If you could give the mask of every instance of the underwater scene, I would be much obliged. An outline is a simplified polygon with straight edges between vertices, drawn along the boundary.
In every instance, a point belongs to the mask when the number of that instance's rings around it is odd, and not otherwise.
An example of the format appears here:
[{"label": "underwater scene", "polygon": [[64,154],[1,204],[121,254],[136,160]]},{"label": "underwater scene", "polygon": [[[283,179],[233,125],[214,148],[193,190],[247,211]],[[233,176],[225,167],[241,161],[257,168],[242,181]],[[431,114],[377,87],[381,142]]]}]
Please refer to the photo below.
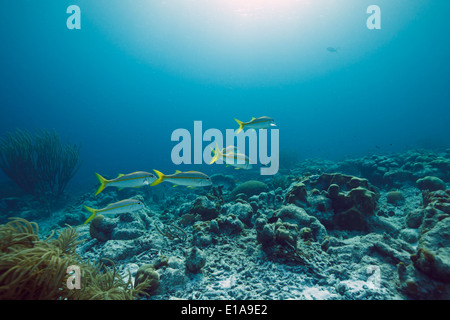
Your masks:
[{"label": "underwater scene", "polygon": [[[0,19],[0,300],[104,300],[177,301],[174,314],[212,316],[222,314],[271,315],[269,301],[328,300],[444,300],[450,299],[450,51],[449,1],[405,0],[132,0],[82,0],[40,1],[10,0],[1,2]],[[216,308],[209,302],[240,301],[242,305]]]}]

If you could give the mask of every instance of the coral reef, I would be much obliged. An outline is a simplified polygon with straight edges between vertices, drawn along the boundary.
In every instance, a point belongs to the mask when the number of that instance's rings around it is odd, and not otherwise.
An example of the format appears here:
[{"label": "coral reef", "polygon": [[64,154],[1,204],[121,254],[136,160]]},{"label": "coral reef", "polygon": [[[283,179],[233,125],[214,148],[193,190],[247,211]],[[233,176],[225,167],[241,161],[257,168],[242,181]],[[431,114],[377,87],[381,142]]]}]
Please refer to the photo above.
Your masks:
[{"label": "coral reef", "polygon": [[[57,263],[81,265],[84,271],[82,287],[89,290],[67,290],[59,285],[57,296],[51,298],[48,289],[41,290],[42,296],[27,296],[30,300],[46,297],[53,299],[185,299],[189,300],[208,299],[333,299],[450,299],[450,193],[448,189],[450,152],[435,152],[416,150],[398,154],[366,157],[335,162],[320,160],[304,160],[273,177],[262,177],[250,171],[237,170],[233,176],[218,173],[214,178],[218,184],[208,189],[164,188],[164,194],[158,197],[144,188],[128,191],[110,190],[95,197],[86,194],[70,201],[64,209],[49,217],[40,217],[40,233],[47,240],[41,241],[34,224],[14,222],[19,231],[10,231],[11,225],[0,226],[0,230],[6,237],[0,236],[1,254],[0,287],[3,296],[14,298],[16,293],[25,298],[20,289],[6,290],[8,276],[25,270],[18,268],[33,265],[27,259],[33,256],[32,251],[38,248],[45,259],[34,268],[38,275],[61,274],[60,282],[67,281],[68,274],[57,268],[50,272]],[[142,210],[114,215],[97,216],[89,225],[81,225],[86,218],[81,206],[101,207],[124,196],[139,198],[146,205]],[[19,195],[12,206],[8,204],[8,211],[29,215],[32,211]],[[52,230],[68,233],[58,242],[51,234]],[[17,266],[5,264],[13,252]],[[76,229],[64,228],[65,223],[77,225]],[[92,266],[84,261],[102,261]],[[10,287],[20,283],[10,280]],[[64,254],[61,248],[69,246]],[[19,256],[25,262],[16,261]]]}]

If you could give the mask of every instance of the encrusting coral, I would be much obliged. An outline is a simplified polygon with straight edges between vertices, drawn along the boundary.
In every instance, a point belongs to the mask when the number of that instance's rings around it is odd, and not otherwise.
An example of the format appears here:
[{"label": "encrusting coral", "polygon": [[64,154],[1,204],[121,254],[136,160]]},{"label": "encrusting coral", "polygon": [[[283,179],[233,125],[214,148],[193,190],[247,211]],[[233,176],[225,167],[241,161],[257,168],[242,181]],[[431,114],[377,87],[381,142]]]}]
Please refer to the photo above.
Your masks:
[{"label": "encrusting coral", "polygon": [[[85,262],[76,254],[75,249],[80,242],[78,232],[72,228],[64,228],[55,240],[52,235],[44,240],[39,240],[39,228],[37,224],[21,218],[13,218],[10,222],[0,226],[0,300],[39,300],[78,299],[82,300],[95,299],[132,299],[142,292],[147,284],[143,283],[133,288],[130,275],[127,282],[123,281],[120,275],[115,272],[115,268],[111,271],[100,264],[94,265]],[[68,267],[75,265],[80,268],[80,289],[69,288],[68,280],[71,275],[68,271]]]}]

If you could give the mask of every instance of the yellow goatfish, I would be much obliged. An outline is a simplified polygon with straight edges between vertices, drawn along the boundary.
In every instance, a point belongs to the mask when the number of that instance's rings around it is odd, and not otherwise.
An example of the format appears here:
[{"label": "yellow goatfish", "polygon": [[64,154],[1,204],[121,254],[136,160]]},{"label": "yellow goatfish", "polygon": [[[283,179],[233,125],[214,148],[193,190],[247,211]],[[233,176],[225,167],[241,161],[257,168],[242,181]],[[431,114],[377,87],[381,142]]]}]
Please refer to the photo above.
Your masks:
[{"label": "yellow goatfish", "polygon": [[137,171],[129,174],[119,174],[117,178],[109,180],[105,179],[100,175],[96,173],[95,174],[100,182],[101,184],[98,189],[95,195],[98,195],[104,188],[108,186],[112,186],[120,188],[128,188],[126,187],[134,188],[143,187],[141,186],[149,185],[157,179],[155,175],[151,173],[141,171]]},{"label": "yellow goatfish", "polygon": [[166,175],[156,170],[153,171],[158,175],[158,179],[153,182],[150,186],[154,186],[164,181],[170,182],[176,185],[182,185],[190,187],[199,187],[212,185],[212,181],[206,174],[196,171],[190,171],[182,172],[177,170],[174,174],[170,175]]},{"label": "yellow goatfish", "polygon": [[230,147],[225,148],[220,151],[218,146],[216,143],[216,150],[212,149],[214,155],[210,163],[211,165],[215,162],[220,158],[222,158],[224,162],[228,165],[235,167],[235,169],[244,169],[248,170],[252,168],[252,164],[250,163],[250,159],[244,154],[232,151],[223,153],[225,152],[222,151],[230,150]]},{"label": "yellow goatfish", "polygon": [[127,199],[121,201],[110,204],[104,208],[100,209],[96,209],[88,207],[89,206],[84,206],[85,209],[93,214],[83,223],[86,224],[92,220],[98,213],[105,214],[115,214],[136,211],[144,208],[144,204],[141,201],[133,199]]},{"label": "yellow goatfish", "polygon": [[276,126],[273,119],[269,117],[265,116],[257,118],[253,118],[248,122],[243,122],[237,119],[233,119],[239,124],[239,130],[238,128],[237,133],[245,129],[267,129],[273,126]]}]

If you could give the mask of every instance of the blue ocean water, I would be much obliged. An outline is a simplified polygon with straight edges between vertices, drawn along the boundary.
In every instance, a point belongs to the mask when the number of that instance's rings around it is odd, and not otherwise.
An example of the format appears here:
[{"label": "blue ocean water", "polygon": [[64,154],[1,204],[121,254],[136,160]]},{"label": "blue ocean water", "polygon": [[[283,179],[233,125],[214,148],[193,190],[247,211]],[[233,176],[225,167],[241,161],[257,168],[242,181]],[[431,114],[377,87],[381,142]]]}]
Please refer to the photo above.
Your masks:
[{"label": "blue ocean water", "polygon": [[[387,154],[415,148],[448,148],[450,140],[448,76],[450,72],[450,27],[446,18],[450,5],[448,1],[405,0],[275,1],[238,0],[222,1],[131,1],[24,1],[3,1],[0,12],[0,136],[15,129],[55,129],[65,141],[81,145],[82,167],[71,183],[96,184],[95,171],[111,176],[138,170],[172,172],[179,168],[171,162],[171,151],[176,143],[170,140],[174,129],[185,128],[192,132],[194,121],[202,121],[203,128],[237,129],[235,118],[248,122],[252,117],[269,116],[274,118],[280,133],[280,149],[298,153],[299,159],[318,158],[335,160],[374,154]],[[81,8],[81,29],[70,30],[65,23],[70,16],[66,11],[71,4]],[[381,29],[369,30],[366,24],[370,4],[381,8]],[[212,173],[215,168],[205,165],[193,165],[185,167]],[[7,180],[2,172],[0,179]]]},{"label": "blue ocean water", "polygon": [[[6,235],[0,258],[0,299],[54,299],[129,298],[178,301],[182,307],[163,307],[179,314],[193,313],[194,300],[238,301],[283,300],[450,299],[450,190],[450,99],[449,88],[450,26],[447,18],[450,7],[449,0],[61,0],[3,0],[0,6],[0,138],[15,130],[56,130],[64,143],[79,144],[81,167],[61,195],[51,188],[53,180],[30,174],[27,182],[42,181],[33,197],[23,193],[0,169],[0,239]],[[239,128],[236,119],[244,121],[265,116],[273,118],[277,127],[257,133],[279,134],[279,144],[271,142],[269,147],[280,156],[280,170],[277,176],[261,176],[261,163],[246,171],[208,163],[175,164],[172,152],[178,143],[170,138],[180,128],[191,134],[191,162],[200,140],[200,151],[211,143],[195,135],[194,124],[222,133]],[[105,183],[95,172],[109,179],[135,171],[172,173],[176,170],[195,170],[208,174],[190,173],[182,180],[147,177]],[[147,298],[139,294],[139,278],[151,277]],[[112,286],[99,275],[109,267],[117,281]],[[72,283],[91,273],[81,291],[73,290]],[[101,265],[90,270],[90,260]],[[270,314],[280,314],[269,307]]]}]

